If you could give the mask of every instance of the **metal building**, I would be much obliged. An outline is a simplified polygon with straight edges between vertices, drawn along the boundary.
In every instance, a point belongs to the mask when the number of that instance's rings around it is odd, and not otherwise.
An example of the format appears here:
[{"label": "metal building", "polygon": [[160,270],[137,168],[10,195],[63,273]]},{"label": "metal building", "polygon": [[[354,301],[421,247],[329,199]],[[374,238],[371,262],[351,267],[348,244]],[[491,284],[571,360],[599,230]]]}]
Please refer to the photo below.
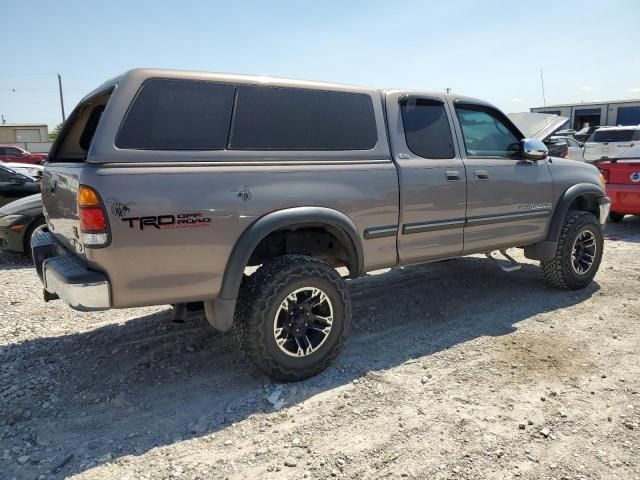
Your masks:
[{"label": "metal building", "polygon": [[566,104],[531,108],[531,112],[554,114],[569,118],[570,122],[571,128],[579,130],[586,126],[609,125],[613,126],[618,125],[640,125],[640,99],[636,100],[623,100],[604,102],[597,102]]}]

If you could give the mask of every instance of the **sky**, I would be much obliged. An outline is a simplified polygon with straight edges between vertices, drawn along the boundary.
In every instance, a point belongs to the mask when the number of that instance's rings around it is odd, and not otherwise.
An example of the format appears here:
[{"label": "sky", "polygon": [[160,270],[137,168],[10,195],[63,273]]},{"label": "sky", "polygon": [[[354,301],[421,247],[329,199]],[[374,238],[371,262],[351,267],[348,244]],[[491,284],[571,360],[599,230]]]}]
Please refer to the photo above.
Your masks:
[{"label": "sky", "polygon": [[546,104],[640,98],[640,0],[494,1],[490,0],[402,1],[242,1],[184,0],[180,1],[112,0],[105,2],[86,0],[31,1],[0,0],[2,47],[0,66],[0,112],[8,123],[47,123],[51,128],[61,121],[56,72],[62,75],[65,109],[68,114],[83,96],[104,81],[134,67],[151,67],[276,76],[370,86],[380,88],[409,88],[435,90],[450,88],[453,92],[482,98],[511,113],[543,105],[541,74],[543,70]]}]

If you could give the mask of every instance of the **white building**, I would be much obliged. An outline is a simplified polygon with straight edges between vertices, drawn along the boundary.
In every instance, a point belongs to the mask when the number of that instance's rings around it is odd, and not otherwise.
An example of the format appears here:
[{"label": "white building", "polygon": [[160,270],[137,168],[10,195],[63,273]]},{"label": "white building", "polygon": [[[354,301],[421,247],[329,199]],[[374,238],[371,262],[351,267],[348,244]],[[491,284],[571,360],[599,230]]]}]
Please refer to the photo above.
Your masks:
[{"label": "white building", "polygon": [[0,124],[0,145],[9,145],[18,146],[34,153],[47,153],[51,144],[48,137],[48,126],[45,124],[7,124]]},{"label": "white building", "polygon": [[579,130],[586,126],[609,125],[640,125],[640,99],[636,100],[624,100],[605,102],[597,102],[565,104],[531,108],[531,112],[554,114],[570,118],[570,127]]}]

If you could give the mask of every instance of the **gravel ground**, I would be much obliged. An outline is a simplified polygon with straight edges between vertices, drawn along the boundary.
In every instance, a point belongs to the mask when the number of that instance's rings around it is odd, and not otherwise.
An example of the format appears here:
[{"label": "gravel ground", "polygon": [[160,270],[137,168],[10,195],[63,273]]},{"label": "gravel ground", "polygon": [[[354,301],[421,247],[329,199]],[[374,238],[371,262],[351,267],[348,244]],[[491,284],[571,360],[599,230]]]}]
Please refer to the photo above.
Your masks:
[{"label": "gravel ground", "polygon": [[508,275],[480,256],[392,270],[348,282],[354,305],[354,329],[342,356],[322,375],[296,384],[276,384],[253,371],[226,336],[214,332],[201,317],[174,324],[167,306],[98,313],[77,313],[59,302],[43,303],[37,274],[22,257],[0,254],[0,477],[4,479],[67,478],[97,479],[394,478],[454,479],[640,479],[640,216],[609,227],[604,262],[594,284],[580,292],[563,292],[547,287],[536,264],[526,260],[522,270]]}]

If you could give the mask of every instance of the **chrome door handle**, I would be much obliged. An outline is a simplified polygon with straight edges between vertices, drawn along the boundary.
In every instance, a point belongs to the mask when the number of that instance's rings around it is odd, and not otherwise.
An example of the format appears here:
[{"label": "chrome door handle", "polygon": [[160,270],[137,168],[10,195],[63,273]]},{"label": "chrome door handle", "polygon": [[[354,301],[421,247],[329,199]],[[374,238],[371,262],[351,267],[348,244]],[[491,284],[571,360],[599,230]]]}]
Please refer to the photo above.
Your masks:
[{"label": "chrome door handle", "polygon": [[460,180],[461,176],[459,171],[446,171],[446,180],[449,181],[456,181]]},{"label": "chrome door handle", "polygon": [[488,172],[485,170],[476,170],[474,173],[475,178],[478,180],[488,180],[489,178]]}]

